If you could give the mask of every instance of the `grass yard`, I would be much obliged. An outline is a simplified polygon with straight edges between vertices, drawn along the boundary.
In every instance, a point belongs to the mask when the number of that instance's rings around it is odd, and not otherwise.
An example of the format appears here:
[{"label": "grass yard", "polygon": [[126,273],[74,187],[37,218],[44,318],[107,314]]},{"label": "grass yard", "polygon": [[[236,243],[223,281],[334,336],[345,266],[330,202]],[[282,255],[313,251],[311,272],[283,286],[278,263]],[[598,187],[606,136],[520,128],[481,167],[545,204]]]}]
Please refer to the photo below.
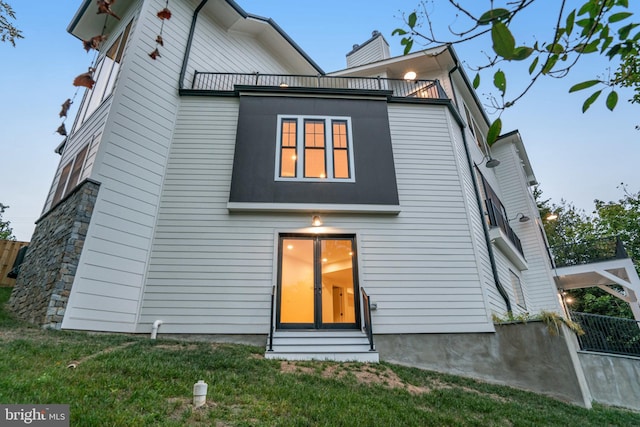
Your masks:
[{"label": "grass yard", "polygon": [[[71,426],[450,426],[640,426],[640,413],[600,406],[587,410],[539,395],[453,376],[383,363],[375,365],[348,363],[271,361],[263,358],[264,349],[249,346],[167,340],[150,341],[148,337],[74,332],[48,331],[26,325],[11,318],[4,307],[11,289],[0,288],[0,403],[45,404],[70,404]],[[191,404],[193,384],[201,378],[209,384],[206,406],[194,410]]]}]

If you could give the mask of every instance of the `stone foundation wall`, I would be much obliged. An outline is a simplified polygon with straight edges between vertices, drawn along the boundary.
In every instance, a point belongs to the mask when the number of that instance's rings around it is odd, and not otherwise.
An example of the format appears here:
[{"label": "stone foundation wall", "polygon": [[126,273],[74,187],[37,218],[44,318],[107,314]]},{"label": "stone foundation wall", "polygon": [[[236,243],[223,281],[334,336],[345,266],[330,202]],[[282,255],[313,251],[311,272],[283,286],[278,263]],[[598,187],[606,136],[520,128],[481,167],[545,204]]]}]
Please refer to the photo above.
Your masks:
[{"label": "stone foundation wall", "polygon": [[60,329],[62,321],[91,218],[99,189],[100,184],[92,180],[85,180],[41,218],[39,219],[9,302],[9,307],[19,318],[44,327]]}]

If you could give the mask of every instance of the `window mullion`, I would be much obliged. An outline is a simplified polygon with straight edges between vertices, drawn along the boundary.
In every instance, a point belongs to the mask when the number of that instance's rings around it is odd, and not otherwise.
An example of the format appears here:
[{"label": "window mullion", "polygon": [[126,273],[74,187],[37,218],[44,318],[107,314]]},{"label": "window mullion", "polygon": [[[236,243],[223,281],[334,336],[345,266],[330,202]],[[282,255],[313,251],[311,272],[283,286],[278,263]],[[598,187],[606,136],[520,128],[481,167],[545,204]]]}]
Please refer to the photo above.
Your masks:
[{"label": "window mullion", "polygon": [[296,173],[296,178],[304,178],[305,153],[304,124],[304,120],[296,117],[296,150],[297,154]]},{"label": "window mullion", "polygon": [[333,130],[333,120],[328,120],[329,123],[325,123],[325,146],[326,176],[327,180],[334,180],[333,153],[333,140],[332,136]]}]

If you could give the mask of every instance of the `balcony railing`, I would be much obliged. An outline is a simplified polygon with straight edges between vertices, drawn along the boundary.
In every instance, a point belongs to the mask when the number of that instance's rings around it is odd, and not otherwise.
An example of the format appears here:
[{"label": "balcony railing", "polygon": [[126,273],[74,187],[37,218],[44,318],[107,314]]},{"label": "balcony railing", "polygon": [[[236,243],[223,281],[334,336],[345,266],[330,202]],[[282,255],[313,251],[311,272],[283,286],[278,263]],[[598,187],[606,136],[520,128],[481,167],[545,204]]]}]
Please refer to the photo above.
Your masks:
[{"label": "balcony railing", "polygon": [[556,267],[562,267],[586,264],[603,261],[628,258],[628,255],[621,240],[618,236],[590,240],[586,240],[570,244],[551,247],[551,251],[554,257]]},{"label": "balcony railing", "polygon": [[491,199],[486,199],[486,203],[489,225],[493,227],[499,227],[520,253],[523,257],[524,255],[522,245],[520,240],[508,223],[508,222],[502,213],[501,207]]},{"label": "balcony railing", "polygon": [[254,86],[286,89],[293,88],[338,90],[381,91],[391,92],[393,97],[432,99],[449,99],[438,80],[412,80],[360,77],[348,77],[317,75],[295,75],[250,73],[252,74],[204,72],[195,71],[192,89],[201,91],[232,92],[236,90],[238,86]]},{"label": "balcony railing", "polygon": [[571,318],[580,325],[585,333],[577,337],[582,350],[636,356],[640,356],[640,322],[630,319],[619,318],[585,313],[571,312]]}]

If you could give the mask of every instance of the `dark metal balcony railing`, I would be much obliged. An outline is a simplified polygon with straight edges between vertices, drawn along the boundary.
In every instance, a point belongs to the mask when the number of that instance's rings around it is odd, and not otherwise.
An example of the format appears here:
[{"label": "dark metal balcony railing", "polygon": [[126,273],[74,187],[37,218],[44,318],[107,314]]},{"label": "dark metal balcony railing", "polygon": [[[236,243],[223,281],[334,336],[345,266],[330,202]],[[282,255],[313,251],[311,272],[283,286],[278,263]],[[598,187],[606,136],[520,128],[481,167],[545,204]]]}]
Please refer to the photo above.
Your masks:
[{"label": "dark metal balcony railing", "polygon": [[346,90],[391,91],[393,97],[414,98],[449,99],[438,80],[410,80],[361,77],[348,77],[317,75],[294,75],[250,73],[252,74],[203,72],[195,71],[192,90],[231,92],[236,91],[236,86],[252,86],[282,88],[304,88]]},{"label": "dark metal balcony railing", "polygon": [[556,267],[562,267],[586,264],[615,259],[620,259],[629,258],[621,239],[617,236],[610,237],[583,241],[565,245],[555,246],[551,248],[553,254]]},{"label": "dark metal balcony railing", "polygon": [[491,199],[486,199],[486,204],[488,215],[489,225],[493,227],[499,227],[518,250],[523,257],[524,255],[522,245],[520,240],[509,224],[507,220],[502,213],[501,207]]},{"label": "dark metal balcony railing", "polygon": [[582,350],[636,356],[640,356],[640,322],[630,319],[619,318],[585,313],[571,312],[571,318],[580,325],[585,333],[577,337]]}]

